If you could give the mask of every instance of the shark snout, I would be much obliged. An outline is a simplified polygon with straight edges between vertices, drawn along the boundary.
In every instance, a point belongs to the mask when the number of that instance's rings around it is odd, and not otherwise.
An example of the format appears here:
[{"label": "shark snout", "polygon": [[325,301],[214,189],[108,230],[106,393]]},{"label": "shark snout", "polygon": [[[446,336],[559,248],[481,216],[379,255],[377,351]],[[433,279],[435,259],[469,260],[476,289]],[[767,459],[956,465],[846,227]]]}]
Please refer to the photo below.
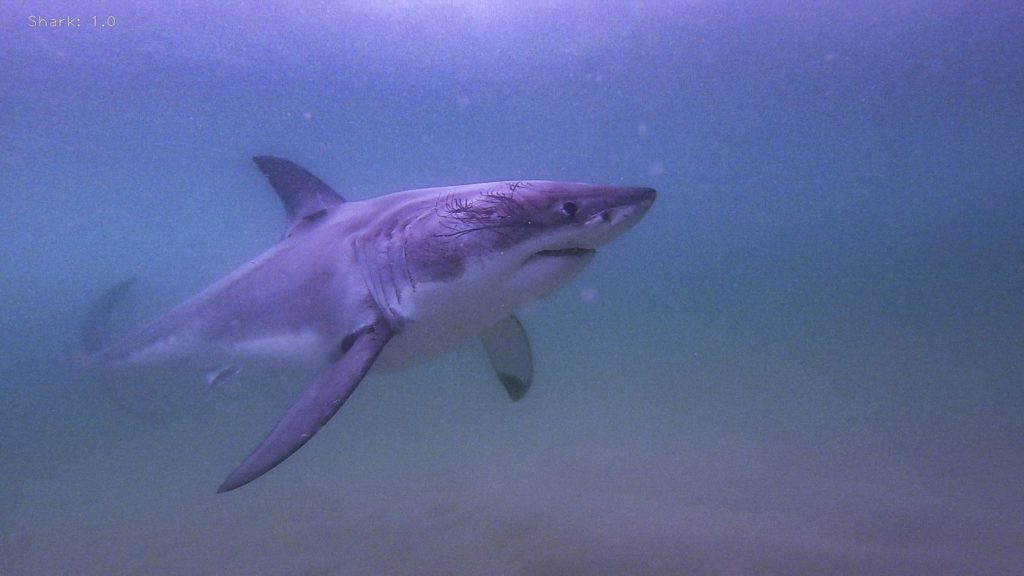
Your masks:
[{"label": "shark snout", "polygon": [[640,206],[647,210],[655,201],[657,194],[656,190],[652,188],[638,188],[639,202]]},{"label": "shark snout", "polygon": [[657,194],[655,189],[646,187],[639,188],[630,188],[626,189],[629,200],[629,204],[644,213],[653,205]]},{"label": "shark snout", "polygon": [[652,188],[641,187],[604,188],[601,192],[601,202],[604,206],[591,213],[584,223],[575,240],[576,245],[592,248],[608,243],[632,227],[643,218],[656,199],[656,191]]},{"label": "shark snout", "polygon": [[614,210],[639,211],[641,214],[645,212],[653,205],[657,194],[655,189],[647,187],[621,187],[615,188],[607,189],[606,197],[609,204],[608,209]]},{"label": "shark snout", "polygon": [[655,189],[644,187],[622,188],[615,189],[613,195],[615,202],[610,206],[598,214],[603,221],[616,224],[625,219],[630,219],[630,226],[640,219],[650,208],[653,204],[657,194]]}]

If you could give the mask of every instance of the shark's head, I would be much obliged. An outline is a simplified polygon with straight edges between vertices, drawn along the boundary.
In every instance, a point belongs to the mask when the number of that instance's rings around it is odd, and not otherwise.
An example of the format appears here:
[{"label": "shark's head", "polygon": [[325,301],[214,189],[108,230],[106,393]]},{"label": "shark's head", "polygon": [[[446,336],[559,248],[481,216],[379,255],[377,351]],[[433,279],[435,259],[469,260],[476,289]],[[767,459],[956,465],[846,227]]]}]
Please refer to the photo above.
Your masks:
[{"label": "shark's head", "polygon": [[438,196],[433,209],[420,229],[421,241],[414,244],[419,247],[406,255],[412,276],[425,280],[450,281],[465,276],[497,278],[510,294],[521,295],[518,304],[544,296],[579,273],[592,259],[597,250],[636,224],[653,204],[656,194],[652,188],[622,187],[543,181],[519,181],[462,186],[443,190]]}]

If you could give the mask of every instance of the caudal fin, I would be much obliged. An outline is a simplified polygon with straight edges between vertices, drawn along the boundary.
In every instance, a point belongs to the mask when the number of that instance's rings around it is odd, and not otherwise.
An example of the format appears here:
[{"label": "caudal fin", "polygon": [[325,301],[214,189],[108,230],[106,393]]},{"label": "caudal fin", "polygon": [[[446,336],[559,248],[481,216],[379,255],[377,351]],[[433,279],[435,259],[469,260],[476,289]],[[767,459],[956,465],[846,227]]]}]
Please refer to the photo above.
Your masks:
[{"label": "caudal fin", "polygon": [[82,328],[81,338],[83,352],[88,355],[93,354],[102,349],[110,326],[110,321],[114,312],[126,298],[131,288],[137,281],[137,277],[132,277],[118,283],[105,291],[101,296],[94,301],[87,312]]},{"label": "caudal fin", "polygon": [[[116,284],[109,288],[94,301],[86,313],[81,332],[81,343],[84,356],[83,360],[86,365],[90,364],[93,357],[108,345],[111,331],[111,321],[118,308],[124,303],[137,278],[131,277]],[[160,421],[166,414],[162,408],[163,404],[148,402],[137,393],[131,394],[119,388],[115,382],[107,377],[98,375],[95,379],[98,389],[114,406],[123,411],[148,422]]]}]

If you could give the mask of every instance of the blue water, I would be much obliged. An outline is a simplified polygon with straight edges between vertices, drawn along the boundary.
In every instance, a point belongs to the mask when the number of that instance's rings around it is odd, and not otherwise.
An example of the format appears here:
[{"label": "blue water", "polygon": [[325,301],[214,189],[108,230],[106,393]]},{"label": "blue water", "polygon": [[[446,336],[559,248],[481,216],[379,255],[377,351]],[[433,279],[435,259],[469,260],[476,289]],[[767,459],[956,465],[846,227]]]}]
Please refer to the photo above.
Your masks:
[{"label": "blue water", "polygon": [[[1015,1],[713,2],[367,2],[361,7],[185,3],[160,7],[131,2],[4,2],[0,10],[0,574],[514,574],[1024,574],[1024,7]],[[91,300],[127,275],[141,278],[132,306],[141,318],[189,296],[273,244],[285,225],[277,200],[249,158],[270,153],[298,161],[353,200],[409,188],[506,179],[542,178],[656,186],[659,200],[638,227],[602,251],[583,277],[520,315],[533,340],[537,381],[524,401],[510,404],[474,345],[406,373],[371,374],[331,424],[284,466],[240,491],[216,496],[217,483],[264,434],[304,381],[249,372],[208,393],[201,381],[119,383],[160,415],[143,420],[116,407],[77,362],[79,328]],[[81,28],[33,28],[28,16],[81,18]]]}]

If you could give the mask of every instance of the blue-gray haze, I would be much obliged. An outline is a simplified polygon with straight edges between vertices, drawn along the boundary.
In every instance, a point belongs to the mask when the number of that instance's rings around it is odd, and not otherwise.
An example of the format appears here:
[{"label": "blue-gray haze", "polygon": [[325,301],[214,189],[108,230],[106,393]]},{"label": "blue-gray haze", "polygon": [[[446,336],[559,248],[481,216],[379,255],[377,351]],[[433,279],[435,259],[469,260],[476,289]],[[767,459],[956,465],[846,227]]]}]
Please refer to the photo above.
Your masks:
[{"label": "blue-gray haze", "polygon": [[[0,574],[513,574],[1022,574],[1024,563],[1024,6],[1011,0],[569,2],[452,1],[448,2],[257,3],[3,2],[0,19]],[[124,316],[142,320],[200,289],[274,243],[284,228],[283,210],[249,158],[256,153],[290,157],[356,200],[408,188],[504,179],[543,178],[654,186],[660,199],[636,229],[601,252],[582,278],[521,314],[533,341],[537,372],[533,389],[522,402],[511,404],[474,344],[409,372],[371,374],[327,429],[279,470],[238,492],[216,496],[217,483],[270,427],[310,375],[245,373],[209,392],[199,378],[100,382],[79,367],[79,329],[90,301],[124,277],[140,277]],[[30,18],[81,18],[80,27],[34,27]],[[111,401],[111,389],[146,416],[133,415]]]}]

